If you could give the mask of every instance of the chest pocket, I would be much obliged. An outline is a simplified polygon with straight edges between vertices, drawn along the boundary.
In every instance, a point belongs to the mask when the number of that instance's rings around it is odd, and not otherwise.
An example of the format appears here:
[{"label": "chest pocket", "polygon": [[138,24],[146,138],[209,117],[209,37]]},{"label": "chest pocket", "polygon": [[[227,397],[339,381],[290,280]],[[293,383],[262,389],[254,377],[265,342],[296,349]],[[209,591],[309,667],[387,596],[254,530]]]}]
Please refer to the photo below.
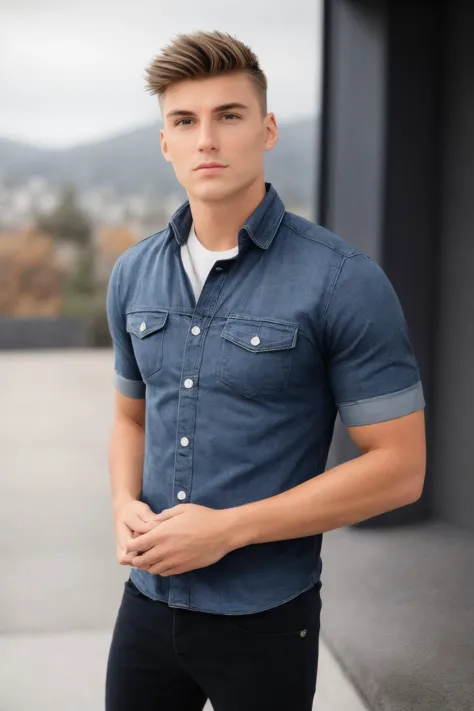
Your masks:
[{"label": "chest pocket", "polygon": [[158,371],[162,367],[163,351],[163,342],[165,327],[168,316],[168,311],[147,311],[143,310],[127,314],[126,321],[126,331],[130,333],[136,360],[144,381]]},{"label": "chest pocket", "polygon": [[249,398],[270,393],[284,389],[287,383],[297,339],[298,328],[297,324],[271,320],[241,318],[236,316],[228,319],[222,334],[223,342],[220,379],[223,383]]}]

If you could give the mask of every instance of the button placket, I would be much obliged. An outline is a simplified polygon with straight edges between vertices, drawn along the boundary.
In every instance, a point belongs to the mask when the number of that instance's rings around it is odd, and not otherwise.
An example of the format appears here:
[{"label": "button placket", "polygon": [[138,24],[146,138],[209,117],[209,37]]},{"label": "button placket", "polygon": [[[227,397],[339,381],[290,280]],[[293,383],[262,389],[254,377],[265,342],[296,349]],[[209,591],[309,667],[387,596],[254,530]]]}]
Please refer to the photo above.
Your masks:
[{"label": "button placket", "polygon": [[[193,476],[193,439],[195,428],[197,400],[199,388],[199,376],[202,363],[204,341],[217,306],[219,296],[226,279],[226,271],[219,274],[210,274],[204,286],[195,308],[200,310],[194,315],[185,345],[177,419],[178,438],[176,447],[175,468],[173,487],[173,505],[190,502]],[[189,606],[190,599],[189,576],[170,576],[169,603],[179,606]]]}]

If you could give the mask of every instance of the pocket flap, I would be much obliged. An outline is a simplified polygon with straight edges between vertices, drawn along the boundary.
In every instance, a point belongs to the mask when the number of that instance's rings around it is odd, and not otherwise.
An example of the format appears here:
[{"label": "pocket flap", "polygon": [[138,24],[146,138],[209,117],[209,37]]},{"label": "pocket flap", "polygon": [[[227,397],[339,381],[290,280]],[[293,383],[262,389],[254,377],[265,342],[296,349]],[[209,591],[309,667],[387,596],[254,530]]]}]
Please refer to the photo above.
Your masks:
[{"label": "pocket flap", "polygon": [[297,338],[298,325],[290,323],[263,320],[259,319],[251,319],[239,317],[229,317],[222,333],[222,337],[247,350],[255,353],[290,349],[295,347]]},{"label": "pocket flap", "polygon": [[163,328],[166,322],[168,315],[168,311],[141,311],[127,314],[126,325],[126,330],[130,333],[134,334],[138,338],[142,339]]}]

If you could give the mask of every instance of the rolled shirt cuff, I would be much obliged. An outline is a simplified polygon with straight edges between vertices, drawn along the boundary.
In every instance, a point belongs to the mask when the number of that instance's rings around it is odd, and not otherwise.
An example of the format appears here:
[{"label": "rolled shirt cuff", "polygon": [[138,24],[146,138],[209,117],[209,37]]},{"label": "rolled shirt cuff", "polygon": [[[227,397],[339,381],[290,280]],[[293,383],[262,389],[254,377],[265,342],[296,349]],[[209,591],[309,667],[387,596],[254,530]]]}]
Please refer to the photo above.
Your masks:
[{"label": "rolled shirt cuff", "polygon": [[348,403],[341,403],[338,407],[341,419],[345,426],[351,427],[374,424],[402,417],[424,408],[425,403],[422,384],[420,381],[414,385],[404,390],[367,399]]},{"label": "rolled shirt cuff", "polygon": [[146,386],[142,381],[133,381],[127,379],[115,372],[114,383],[116,390],[126,397],[138,399],[145,398]]}]

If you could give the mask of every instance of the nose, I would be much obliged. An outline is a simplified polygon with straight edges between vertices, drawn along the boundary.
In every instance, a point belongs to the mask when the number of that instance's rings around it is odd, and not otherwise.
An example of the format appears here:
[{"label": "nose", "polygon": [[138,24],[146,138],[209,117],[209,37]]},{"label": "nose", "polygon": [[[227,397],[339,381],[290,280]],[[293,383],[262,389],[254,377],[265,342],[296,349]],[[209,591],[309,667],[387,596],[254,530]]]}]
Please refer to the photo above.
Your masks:
[{"label": "nose", "polygon": [[200,124],[198,143],[198,149],[201,153],[205,153],[216,150],[217,146],[217,138],[215,126],[212,120],[202,120]]}]

